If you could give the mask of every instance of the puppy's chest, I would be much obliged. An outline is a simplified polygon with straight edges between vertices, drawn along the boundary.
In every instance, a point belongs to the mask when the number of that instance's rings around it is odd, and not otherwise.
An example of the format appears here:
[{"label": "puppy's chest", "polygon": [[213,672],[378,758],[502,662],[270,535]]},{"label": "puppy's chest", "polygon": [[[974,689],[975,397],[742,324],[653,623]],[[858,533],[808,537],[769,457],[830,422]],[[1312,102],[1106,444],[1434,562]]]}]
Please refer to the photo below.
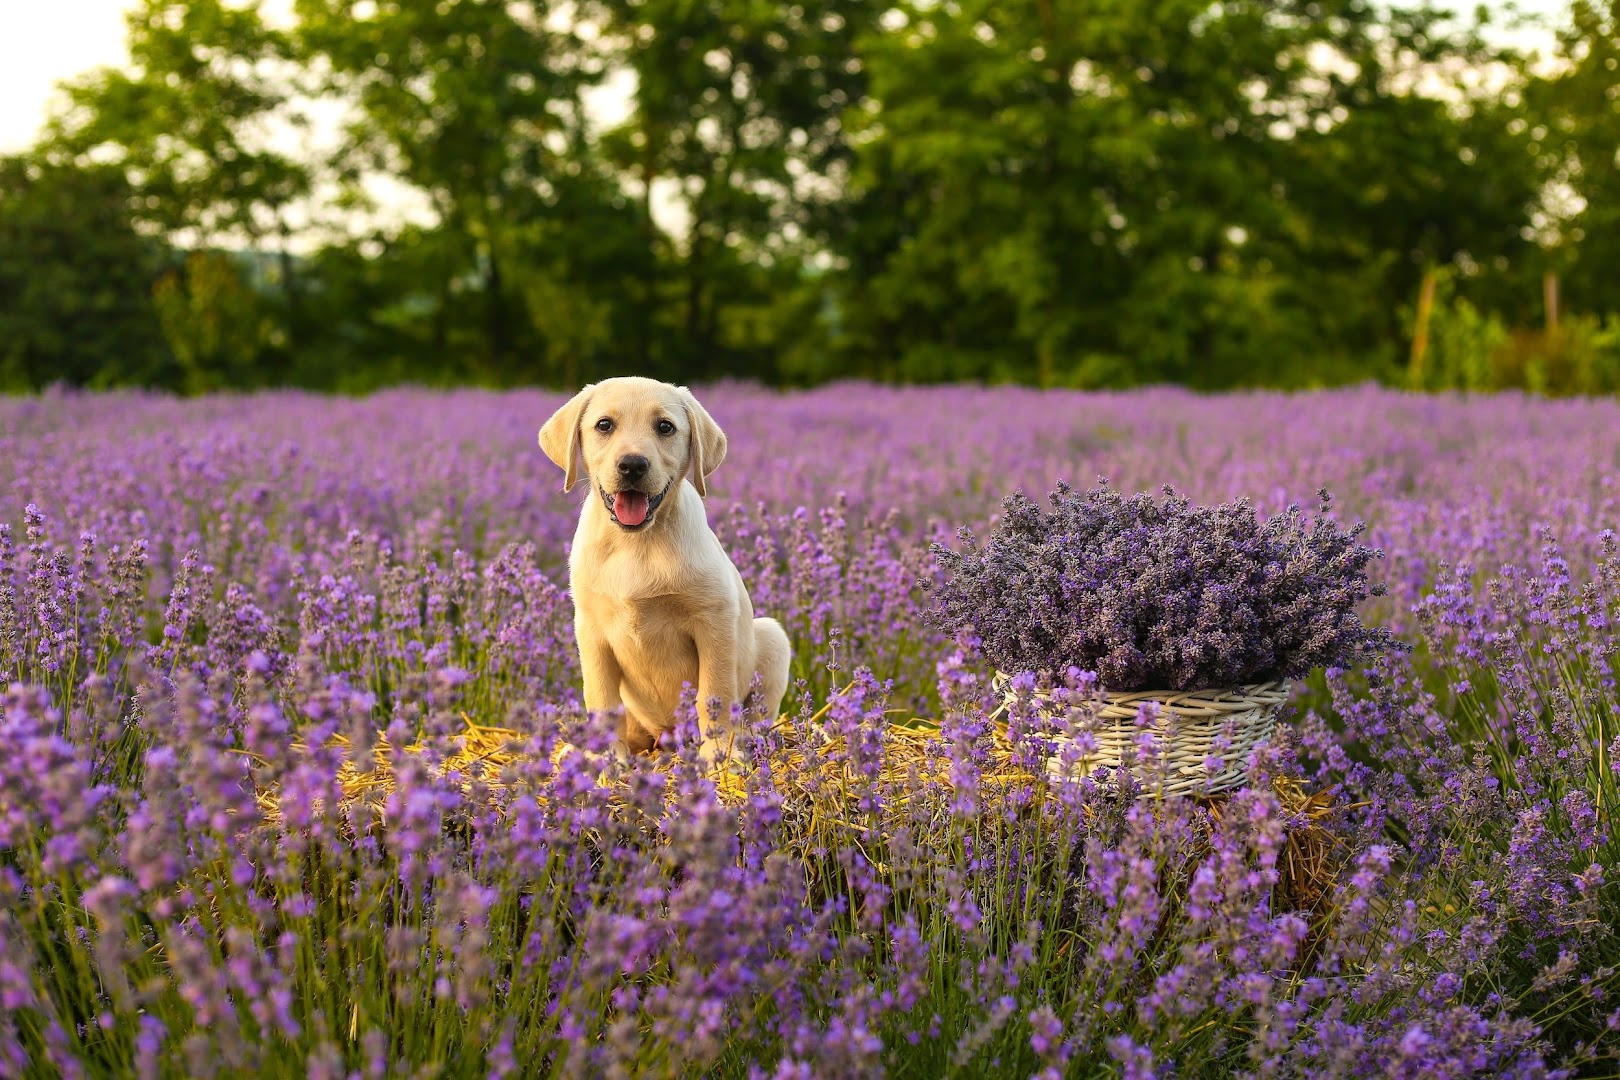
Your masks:
[{"label": "puppy's chest", "polygon": [[595,609],[604,619],[614,636],[633,639],[651,644],[664,643],[683,638],[690,639],[684,607],[668,597],[648,597],[632,600],[619,600],[608,598],[597,598]]},{"label": "puppy's chest", "polygon": [[655,670],[677,672],[688,678],[696,678],[688,669],[694,669],[697,661],[697,650],[685,610],[670,599],[658,597],[633,601],[599,602],[596,608],[602,633],[629,678],[635,679],[636,673]]}]

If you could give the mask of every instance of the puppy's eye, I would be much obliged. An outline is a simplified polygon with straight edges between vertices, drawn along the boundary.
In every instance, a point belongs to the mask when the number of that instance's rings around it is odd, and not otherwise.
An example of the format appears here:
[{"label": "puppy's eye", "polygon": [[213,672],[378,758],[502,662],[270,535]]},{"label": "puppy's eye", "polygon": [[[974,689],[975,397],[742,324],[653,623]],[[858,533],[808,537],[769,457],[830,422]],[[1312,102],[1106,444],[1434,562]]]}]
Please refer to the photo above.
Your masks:
[{"label": "puppy's eye", "polygon": [[613,429],[614,425],[611,419],[605,417],[598,420],[595,426],[596,430],[605,434],[610,433]]},{"label": "puppy's eye", "polygon": [[661,435],[671,435],[676,431],[676,427],[673,422],[667,419],[659,419],[655,426],[657,432]]}]

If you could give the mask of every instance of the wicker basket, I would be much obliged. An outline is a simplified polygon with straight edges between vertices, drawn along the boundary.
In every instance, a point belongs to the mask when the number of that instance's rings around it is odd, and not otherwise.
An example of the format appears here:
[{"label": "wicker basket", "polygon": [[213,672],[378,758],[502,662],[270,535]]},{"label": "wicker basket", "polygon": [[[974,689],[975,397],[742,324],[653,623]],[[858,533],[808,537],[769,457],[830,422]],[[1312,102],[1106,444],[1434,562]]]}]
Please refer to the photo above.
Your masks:
[{"label": "wicker basket", "polygon": [[[1167,746],[1162,785],[1157,765],[1151,778],[1133,768],[1143,785],[1143,796],[1210,795],[1244,786],[1255,748],[1273,733],[1279,709],[1288,699],[1289,683],[1280,681],[1224,689],[1106,693],[1091,730],[1097,742],[1097,751],[1081,759],[1071,771],[1084,776],[1100,768],[1120,769],[1123,750],[1133,747],[1139,731],[1136,722],[1140,706],[1147,701],[1159,704],[1159,717],[1156,730]],[[998,671],[992,684],[1007,708],[1012,702],[1011,677]],[[1224,735],[1226,740],[1218,746],[1221,768],[1212,774],[1205,764]],[[1055,759],[1048,762],[1048,772],[1061,777],[1062,767]],[[1050,699],[1039,689],[1034,693],[1037,703]]]}]

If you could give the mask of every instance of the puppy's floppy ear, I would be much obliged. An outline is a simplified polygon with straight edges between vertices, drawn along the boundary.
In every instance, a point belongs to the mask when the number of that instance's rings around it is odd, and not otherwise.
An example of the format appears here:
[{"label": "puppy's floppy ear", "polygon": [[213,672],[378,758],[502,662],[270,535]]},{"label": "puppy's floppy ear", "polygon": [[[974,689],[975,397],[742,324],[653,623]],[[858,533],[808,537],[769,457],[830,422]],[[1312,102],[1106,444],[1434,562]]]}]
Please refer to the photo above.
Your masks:
[{"label": "puppy's floppy ear", "polygon": [[727,449],[727,438],[718,425],[686,387],[679,387],[684,397],[691,429],[692,465],[694,486],[701,497],[707,494],[706,479],[724,460]]},{"label": "puppy's floppy ear", "polygon": [[581,419],[596,384],[588,384],[555,412],[540,429],[538,439],[540,447],[552,461],[565,471],[564,492],[569,491],[577,484],[581,476],[580,460],[582,449]]}]

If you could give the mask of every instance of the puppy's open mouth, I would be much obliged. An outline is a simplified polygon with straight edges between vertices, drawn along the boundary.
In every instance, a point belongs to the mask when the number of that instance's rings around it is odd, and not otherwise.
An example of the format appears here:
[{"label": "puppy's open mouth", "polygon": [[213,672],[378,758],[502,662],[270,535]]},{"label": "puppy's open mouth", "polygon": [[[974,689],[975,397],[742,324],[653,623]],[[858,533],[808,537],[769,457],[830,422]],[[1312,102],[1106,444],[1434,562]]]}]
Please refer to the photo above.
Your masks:
[{"label": "puppy's open mouth", "polygon": [[673,484],[673,480],[660,493],[650,496],[644,492],[629,490],[615,492],[601,491],[603,502],[614,521],[626,530],[637,530],[647,525]]}]

